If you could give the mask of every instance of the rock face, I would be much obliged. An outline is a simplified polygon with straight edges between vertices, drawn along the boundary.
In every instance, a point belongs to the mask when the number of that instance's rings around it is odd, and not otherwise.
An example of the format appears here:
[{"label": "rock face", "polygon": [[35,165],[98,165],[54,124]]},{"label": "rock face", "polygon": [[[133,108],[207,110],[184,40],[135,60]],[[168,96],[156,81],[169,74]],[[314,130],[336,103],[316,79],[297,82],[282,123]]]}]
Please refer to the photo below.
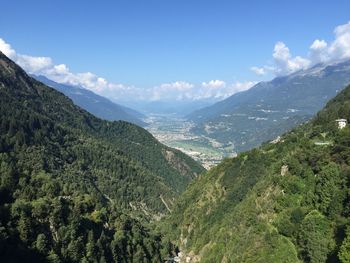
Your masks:
[{"label": "rock face", "polygon": [[281,176],[285,176],[287,173],[289,168],[288,165],[283,165],[281,168],[281,173],[280,171]]},{"label": "rock face", "polygon": [[179,158],[173,150],[164,150],[163,152],[165,157],[169,164],[183,176],[187,176],[190,174],[194,175],[193,176],[193,178],[197,177],[198,174],[196,172],[192,172],[192,170],[190,166],[185,162]]}]

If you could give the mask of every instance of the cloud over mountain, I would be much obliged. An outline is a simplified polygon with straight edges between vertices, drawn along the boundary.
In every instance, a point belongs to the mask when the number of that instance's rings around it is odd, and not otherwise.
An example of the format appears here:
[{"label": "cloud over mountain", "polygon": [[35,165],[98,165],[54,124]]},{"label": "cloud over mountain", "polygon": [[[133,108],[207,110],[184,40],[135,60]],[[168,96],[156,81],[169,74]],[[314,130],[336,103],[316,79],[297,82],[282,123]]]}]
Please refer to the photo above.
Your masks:
[{"label": "cloud over mountain", "polygon": [[29,73],[39,75],[43,75],[56,82],[83,87],[113,100],[123,101],[142,100],[149,100],[153,101],[160,100],[184,100],[219,99],[223,99],[231,95],[236,92],[242,91],[248,89],[256,83],[250,81],[233,83],[229,85],[221,80],[212,80],[196,84],[191,83],[184,81],[178,81],[162,84],[147,88],[142,88],[116,83],[109,82],[104,78],[90,72],[72,73],[66,64],[54,64],[52,58],[48,57],[39,57],[19,54],[10,45],[0,38],[0,50],[6,55],[22,67]]},{"label": "cloud over mountain", "polygon": [[293,56],[286,44],[280,41],[275,44],[273,54],[273,63],[270,65],[266,65],[262,67],[255,66],[250,69],[258,75],[263,75],[270,72],[277,76],[290,74],[299,70],[308,68],[318,63],[329,63],[342,61],[350,58],[350,20],[348,23],[337,26],[334,30],[334,34],[335,38],[332,42],[328,43],[324,40],[320,39],[316,39],[310,46],[308,55],[305,57],[297,56]]}]

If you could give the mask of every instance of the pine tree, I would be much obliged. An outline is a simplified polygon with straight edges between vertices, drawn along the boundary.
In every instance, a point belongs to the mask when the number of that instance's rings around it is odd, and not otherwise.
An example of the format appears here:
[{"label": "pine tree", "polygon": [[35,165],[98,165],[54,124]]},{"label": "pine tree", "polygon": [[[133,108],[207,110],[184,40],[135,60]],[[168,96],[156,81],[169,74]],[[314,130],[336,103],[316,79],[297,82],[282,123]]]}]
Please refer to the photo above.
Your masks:
[{"label": "pine tree", "polygon": [[350,227],[348,227],[347,234],[341,245],[340,250],[338,254],[338,256],[340,260],[342,263],[346,263],[350,262]]},{"label": "pine tree", "polygon": [[51,250],[48,255],[47,258],[48,262],[53,263],[61,263],[61,261],[58,255],[52,250]]},{"label": "pine tree", "polygon": [[46,238],[44,234],[40,233],[37,237],[35,244],[36,247],[39,252],[43,254],[46,254],[48,249],[48,243]]}]

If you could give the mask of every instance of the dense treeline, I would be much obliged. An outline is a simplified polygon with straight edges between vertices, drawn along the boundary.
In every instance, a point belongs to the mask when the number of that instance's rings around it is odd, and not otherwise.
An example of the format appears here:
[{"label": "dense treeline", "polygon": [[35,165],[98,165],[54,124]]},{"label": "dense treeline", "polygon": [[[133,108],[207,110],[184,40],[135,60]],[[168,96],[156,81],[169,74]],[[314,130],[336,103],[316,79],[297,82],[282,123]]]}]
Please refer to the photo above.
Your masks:
[{"label": "dense treeline", "polygon": [[149,225],[149,220],[158,219],[167,212],[167,206],[171,207],[173,200],[186,186],[190,180],[204,169],[188,157],[159,143],[146,131],[129,123],[103,121],[77,107],[65,96],[33,79],[0,52],[0,260],[7,262],[159,262],[172,251],[171,243],[163,241],[160,234],[154,232]]},{"label": "dense treeline", "polygon": [[193,259],[197,255],[204,262],[350,262],[350,125],[341,130],[337,127],[336,118],[350,118],[350,85],[328,104],[311,122],[296,128],[273,143],[266,143],[259,148],[239,154],[237,158],[225,160],[219,165],[193,182],[178,201],[174,211],[167,220],[163,228],[171,238],[178,241],[178,246]]},{"label": "dense treeline", "polygon": [[[98,194],[83,194],[76,191],[74,196],[62,195],[59,180],[52,180],[48,174],[40,173],[30,178],[29,185],[21,189],[17,188],[14,196],[15,200],[8,200],[12,198],[5,192],[12,190],[1,185],[1,201],[0,250],[1,259],[5,262],[130,262],[161,262],[162,257],[168,254],[169,250],[161,241],[161,236],[152,232],[136,220],[120,212],[120,208],[114,205],[108,205]],[[21,190],[27,195],[37,196],[32,199],[21,195]],[[38,193],[29,193],[37,189]]]}]

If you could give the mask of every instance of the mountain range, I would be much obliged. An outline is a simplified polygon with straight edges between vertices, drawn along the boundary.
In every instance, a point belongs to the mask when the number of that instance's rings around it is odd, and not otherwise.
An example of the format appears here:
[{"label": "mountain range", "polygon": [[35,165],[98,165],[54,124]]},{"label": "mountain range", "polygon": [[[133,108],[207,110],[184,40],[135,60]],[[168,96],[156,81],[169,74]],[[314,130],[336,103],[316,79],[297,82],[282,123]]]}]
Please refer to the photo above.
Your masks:
[{"label": "mountain range", "polygon": [[195,111],[187,116],[188,119],[194,122],[195,126],[192,130],[195,134],[212,138],[223,144],[234,145],[235,151],[239,152],[247,150],[257,146],[263,142],[273,139],[295,126],[309,119],[326,104],[329,99],[333,97],[347,85],[350,83],[350,61],[346,61],[329,65],[319,64],[309,69],[300,71],[284,77],[279,77],[267,82],[260,82],[250,89],[246,91],[234,94],[230,97],[211,106]]},{"label": "mountain range", "polygon": [[[22,69],[0,52],[0,259],[5,262],[175,262],[237,262],[337,262],[346,263],[350,261],[350,126],[339,129],[336,119],[350,119],[350,85],[344,89],[340,84],[348,82],[350,61],[331,65],[318,65],[310,69],[263,83],[213,106],[228,109],[234,104],[236,111],[226,118],[243,115],[245,120],[256,117],[250,125],[269,120],[270,113],[279,122],[281,134],[287,129],[281,120],[285,120],[290,126],[304,122],[272,141],[265,142],[259,147],[240,153],[234,158],[227,158],[206,173],[204,168],[185,154],[161,144],[146,130],[129,122],[101,120],[73,103],[70,98],[26,74]],[[248,126],[247,131],[262,133],[267,126]],[[332,95],[336,95],[312,118],[315,108],[321,107]],[[207,119],[215,118],[219,111]]]},{"label": "mountain range", "polygon": [[1,261],[8,262],[159,262],[171,252],[171,245],[162,241],[162,236],[149,228],[149,223],[162,217],[172,209],[174,201],[190,182],[205,169],[185,154],[161,144],[148,132],[142,128],[124,121],[107,121],[99,119],[76,105],[65,95],[27,75],[22,69],[0,52],[0,245]]},{"label": "mountain range", "polygon": [[95,93],[82,87],[69,85],[58,83],[49,79],[44,76],[40,75],[41,76],[32,75],[35,79],[61,92],[68,97],[73,100],[74,103],[99,118],[110,121],[121,120],[129,122],[143,127],[147,125],[143,120],[146,116],[139,112],[133,109],[115,103],[106,98]]},{"label": "mountain range", "polygon": [[137,101],[125,102],[125,105],[128,105],[147,115],[160,114],[172,115],[181,117],[186,115],[189,113],[211,105],[218,101],[220,99],[214,99],[210,99],[190,100],[165,100],[143,101]]}]

